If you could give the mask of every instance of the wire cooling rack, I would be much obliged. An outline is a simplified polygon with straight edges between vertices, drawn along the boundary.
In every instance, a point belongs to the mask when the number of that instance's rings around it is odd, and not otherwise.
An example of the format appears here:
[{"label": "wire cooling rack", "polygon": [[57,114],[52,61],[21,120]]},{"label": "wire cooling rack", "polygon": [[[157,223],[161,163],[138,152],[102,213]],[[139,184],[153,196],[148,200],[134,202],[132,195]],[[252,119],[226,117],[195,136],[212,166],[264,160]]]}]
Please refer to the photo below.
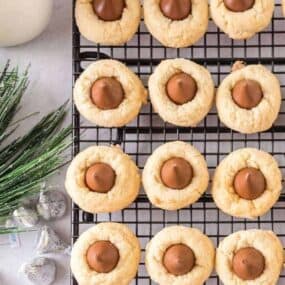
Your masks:
[{"label": "wire cooling rack", "polygon": [[[181,140],[191,143],[205,156],[211,175],[219,162],[230,152],[242,147],[255,147],[270,152],[278,161],[284,176],[285,173],[285,105],[285,20],[282,15],[280,1],[276,1],[275,14],[270,26],[250,40],[244,41],[233,41],[223,34],[211,21],[207,34],[194,46],[188,48],[178,49],[165,48],[150,35],[142,22],[136,35],[131,41],[122,46],[108,46],[96,45],[85,40],[80,34],[74,20],[73,25],[73,74],[75,80],[89,63],[99,59],[110,58],[122,61],[138,75],[146,85],[149,76],[160,61],[167,58],[185,57],[203,65],[209,69],[217,86],[230,71],[231,66],[236,59],[240,59],[250,64],[260,63],[265,65],[280,78],[283,95],[282,108],[278,120],[268,132],[252,135],[243,135],[233,132],[218,121],[216,110],[212,110],[203,122],[196,128],[180,128],[163,122],[153,110],[150,102],[143,108],[139,115],[131,124],[119,129],[114,128],[108,129],[95,126],[83,119],[73,105],[73,156],[90,145],[105,144],[117,144],[134,159],[139,168],[143,168],[146,160],[156,147],[168,141]],[[144,265],[144,249],[147,242],[160,230],[166,226],[180,224],[197,228],[201,230],[211,238],[216,246],[225,236],[242,229],[258,228],[273,230],[285,243],[285,192],[281,196],[279,201],[266,215],[255,220],[237,219],[224,214],[216,208],[209,193],[205,194],[198,202],[189,207],[176,211],[164,211],[151,205],[142,191],[139,197],[129,208],[115,213],[94,215],[83,212],[74,204],[72,208],[72,241],[75,242],[79,235],[85,230],[96,223],[106,221],[113,221],[128,224],[140,240],[142,248],[142,256],[137,277],[132,284],[155,284],[149,278]],[[222,284],[214,273],[205,284],[210,285]],[[282,273],[279,284],[285,284],[285,274]],[[76,281],[72,279],[70,284],[77,285]]]}]

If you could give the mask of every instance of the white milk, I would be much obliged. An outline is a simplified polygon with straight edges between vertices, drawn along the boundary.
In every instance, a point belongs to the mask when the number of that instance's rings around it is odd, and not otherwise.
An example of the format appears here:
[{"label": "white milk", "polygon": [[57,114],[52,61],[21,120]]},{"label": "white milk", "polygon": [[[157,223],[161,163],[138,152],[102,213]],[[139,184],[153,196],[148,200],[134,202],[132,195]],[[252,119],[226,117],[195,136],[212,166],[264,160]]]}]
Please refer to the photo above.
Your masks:
[{"label": "white milk", "polygon": [[48,24],[52,13],[53,0],[0,0],[0,47],[15,46],[29,41],[41,34]]}]

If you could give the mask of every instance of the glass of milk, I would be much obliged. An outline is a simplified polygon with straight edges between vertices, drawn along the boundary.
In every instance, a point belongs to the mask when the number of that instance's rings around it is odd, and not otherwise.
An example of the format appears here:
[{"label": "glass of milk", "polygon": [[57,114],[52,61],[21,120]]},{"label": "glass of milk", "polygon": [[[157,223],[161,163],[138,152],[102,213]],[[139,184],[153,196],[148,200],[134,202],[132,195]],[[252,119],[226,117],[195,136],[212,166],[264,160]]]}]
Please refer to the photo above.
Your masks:
[{"label": "glass of milk", "polygon": [[0,47],[5,47],[19,45],[23,43],[27,42],[33,39],[42,33],[48,24],[51,17],[53,4],[53,0],[0,0]]}]

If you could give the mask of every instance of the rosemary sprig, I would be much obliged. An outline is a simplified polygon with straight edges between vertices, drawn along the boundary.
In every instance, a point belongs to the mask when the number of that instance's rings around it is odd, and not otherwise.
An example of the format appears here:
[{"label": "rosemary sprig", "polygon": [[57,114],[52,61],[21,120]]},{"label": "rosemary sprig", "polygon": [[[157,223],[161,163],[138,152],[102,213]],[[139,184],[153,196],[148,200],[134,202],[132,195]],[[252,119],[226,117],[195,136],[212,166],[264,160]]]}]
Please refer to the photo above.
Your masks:
[{"label": "rosemary sprig", "polygon": [[[23,199],[37,194],[40,190],[43,182],[58,170],[65,162],[64,152],[71,143],[66,139],[71,133],[71,127],[63,128],[59,128],[65,117],[67,104],[65,103],[57,109],[44,117],[25,135],[16,139],[7,145],[1,148],[1,143],[9,136],[13,134],[18,125],[12,124],[12,121],[17,111],[23,95],[28,86],[28,72],[20,74],[18,68],[9,69],[9,62],[0,72],[0,221],[6,219],[12,211],[18,207]],[[23,229],[17,228],[7,228],[0,227],[0,234],[23,231]]]}]

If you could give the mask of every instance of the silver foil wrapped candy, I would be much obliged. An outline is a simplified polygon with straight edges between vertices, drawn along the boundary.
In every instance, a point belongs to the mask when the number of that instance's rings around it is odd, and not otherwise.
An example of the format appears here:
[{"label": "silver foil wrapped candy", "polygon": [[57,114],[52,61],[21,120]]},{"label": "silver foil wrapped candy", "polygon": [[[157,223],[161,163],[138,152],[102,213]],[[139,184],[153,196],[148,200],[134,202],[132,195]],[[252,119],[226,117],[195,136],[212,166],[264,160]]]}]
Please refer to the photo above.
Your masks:
[{"label": "silver foil wrapped candy", "polygon": [[59,238],[59,236],[48,226],[43,226],[40,230],[38,236],[36,248],[36,250],[38,254],[54,253],[65,253],[69,254],[70,252],[70,246]]},{"label": "silver foil wrapped candy", "polygon": [[13,216],[15,220],[18,224],[23,226],[29,228],[33,227],[38,224],[39,220],[39,219],[38,215],[36,211],[27,207],[23,207],[23,206],[15,210],[14,209]]},{"label": "silver foil wrapped candy", "polygon": [[31,283],[37,285],[50,285],[55,281],[56,273],[56,265],[54,261],[52,259],[43,257],[36,257],[31,261],[24,264],[22,266],[20,270]]},{"label": "silver foil wrapped candy", "polygon": [[64,195],[61,191],[53,190],[47,190],[49,191],[45,191],[41,192],[37,206],[37,210],[39,214],[43,219],[47,220],[51,220],[63,217],[66,211],[67,205],[66,199]]}]

